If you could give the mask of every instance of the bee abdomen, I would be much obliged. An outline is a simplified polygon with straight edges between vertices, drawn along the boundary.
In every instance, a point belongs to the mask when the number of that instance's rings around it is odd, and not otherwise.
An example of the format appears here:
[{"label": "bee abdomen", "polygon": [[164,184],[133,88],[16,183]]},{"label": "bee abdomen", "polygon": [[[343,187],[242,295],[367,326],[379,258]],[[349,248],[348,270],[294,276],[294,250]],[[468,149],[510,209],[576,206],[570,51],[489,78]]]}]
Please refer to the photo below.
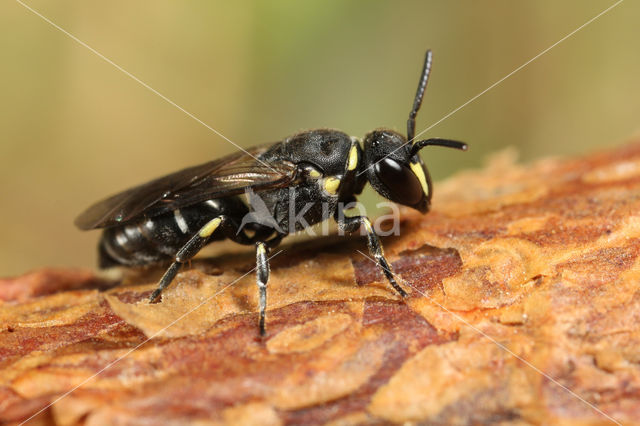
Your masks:
[{"label": "bee abdomen", "polygon": [[[228,210],[230,204],[236,205],[235,200],[229,199],[208,200],[202,203],[150,218],[145,218],[115,227],[105,229],[99,244],[100,268],[119,265],[143,265],[173,258],[180,248],[203,226],[212,218],[216,217]],[[213,235],[210,240],[224,239],[223,235]]]}]

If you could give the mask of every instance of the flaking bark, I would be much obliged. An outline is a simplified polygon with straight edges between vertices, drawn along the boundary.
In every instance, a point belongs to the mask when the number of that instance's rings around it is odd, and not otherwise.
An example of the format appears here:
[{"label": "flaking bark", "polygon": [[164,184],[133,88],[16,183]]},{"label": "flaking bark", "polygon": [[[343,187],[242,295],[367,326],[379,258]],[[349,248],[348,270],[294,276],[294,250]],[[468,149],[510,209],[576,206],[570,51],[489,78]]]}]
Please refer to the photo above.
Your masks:
[{"label": "flaking bark", "polygon": [[0,282],[0,414],[1,422],[21,422],[93,375],[97,375],[33,419],[46,424],[182,423],[199,421],[208,424],[376,424],[412,421],[440,424],[538,423],[595,424],[611,422],[604,414],[631,425],[640,415],[640,142],[578,159],[540,161],[528,167],[514,165],[505,154],[496,158],[484,170],[464,173],[436,186],[432,212],[425,216],[404,210],[400,237],[383,238],[386,254],[410,297],[402,302],[372,262],[355,250],[366,251],[364,239],[326,239],[288,246],[271,261],[266,339],[258,338],[257,293],[254,274],[252,253],[198,260],[168,288],[161,303],[149,306],[145,301],[162,269],[129,275],[124,284],[103,292],[108,284],[87,271],[46,269]]}]

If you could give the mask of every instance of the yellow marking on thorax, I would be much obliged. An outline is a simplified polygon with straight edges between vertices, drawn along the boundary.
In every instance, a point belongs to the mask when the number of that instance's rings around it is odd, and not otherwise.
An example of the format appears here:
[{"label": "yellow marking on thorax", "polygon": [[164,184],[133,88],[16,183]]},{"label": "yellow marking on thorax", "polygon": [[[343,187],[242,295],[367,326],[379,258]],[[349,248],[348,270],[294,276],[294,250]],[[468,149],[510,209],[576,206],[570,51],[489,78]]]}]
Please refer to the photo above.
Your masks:
[{"label": "yellow marking on thorax", "polygon": [[208,222],[199,232],[199,236],[203,238],[207,238],[211,235],[213,234],[220,224],[222,220],[222,218],[221,217],[217,217]]},{"label": "yellow marking on thorax", "polygon": [[329,177],[324,180],[324,188],[326,192],[332,195],[336,195],[340,184],[340,179],[336,177]]},{"label": "yellow marking on thorax", "polygon": [[426,177],[422,166],[420,163],[415,163],[411,162],[410,165],[411,169],[418,179],[422,187],[424,193],[428,196],[429,194],[429,189],[427,183]]},{"label": "yellow marking on thorax", "polygon": [[321,173],[317,170],[313,169],[311,171],[310,169],[309,175],[311,178],[316,179],[320,177],[321,177]]},{"label": "yellow marking on thorax", "polygon": [[350,171],[356,169],[356,168],[358,164],[358,157],[357,144],[353,144],[350,151],[349,156],[347,168]]}]

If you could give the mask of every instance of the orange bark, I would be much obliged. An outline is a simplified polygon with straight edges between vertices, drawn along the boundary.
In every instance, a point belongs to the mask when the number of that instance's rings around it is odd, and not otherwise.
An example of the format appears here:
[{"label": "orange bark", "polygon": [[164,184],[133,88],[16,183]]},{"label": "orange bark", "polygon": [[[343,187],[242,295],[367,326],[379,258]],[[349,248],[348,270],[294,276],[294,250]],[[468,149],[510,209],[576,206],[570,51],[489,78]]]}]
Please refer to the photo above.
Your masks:
[{"label": "orange bark", "polygon": [[530,166],[516,166],[503,154],[482,171],[468,172],[437,185],[433,211],[425,216],[404,210],[401,236],[384,239],[385,251],[410,297],[400,301],[373,263],[355,250],[366,250],[362,239],[327,239],[288,246],[272,260],[266,339],[258,339],[255,279],[252,273],[253,255],[237,255],[198,260],[165,292],[162,303],[149,305],[144,302],[162,268],[130,276],[123,285],[104,291],[106,283],[83,271],[45,270],[0,282],[0,396],[0,420],[14,423],[28,418],[63,396],[31,421],[61,424],[97,424],[200,421],[216,424],[372,424],[417,421],[441,424],[500,423],[606,423],[614,419],[631,425],[640,415],[640,143],[578,159],[540,161]]}]

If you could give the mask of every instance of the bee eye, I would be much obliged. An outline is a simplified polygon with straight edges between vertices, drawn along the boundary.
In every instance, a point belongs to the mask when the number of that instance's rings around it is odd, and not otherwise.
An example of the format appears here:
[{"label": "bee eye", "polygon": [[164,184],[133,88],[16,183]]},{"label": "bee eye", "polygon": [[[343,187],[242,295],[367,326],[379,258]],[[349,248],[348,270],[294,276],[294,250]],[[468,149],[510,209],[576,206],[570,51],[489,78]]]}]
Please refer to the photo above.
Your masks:
[{"label": "bee eye", "polygon": [[414,205],[420,202],[424,195],[423,189],[419,180],[410,168],[390,158],[385,158],[374,165],[374,169],[375,173],[380,181],[387,187],[391,195],[391,200],[406,205]]}]

